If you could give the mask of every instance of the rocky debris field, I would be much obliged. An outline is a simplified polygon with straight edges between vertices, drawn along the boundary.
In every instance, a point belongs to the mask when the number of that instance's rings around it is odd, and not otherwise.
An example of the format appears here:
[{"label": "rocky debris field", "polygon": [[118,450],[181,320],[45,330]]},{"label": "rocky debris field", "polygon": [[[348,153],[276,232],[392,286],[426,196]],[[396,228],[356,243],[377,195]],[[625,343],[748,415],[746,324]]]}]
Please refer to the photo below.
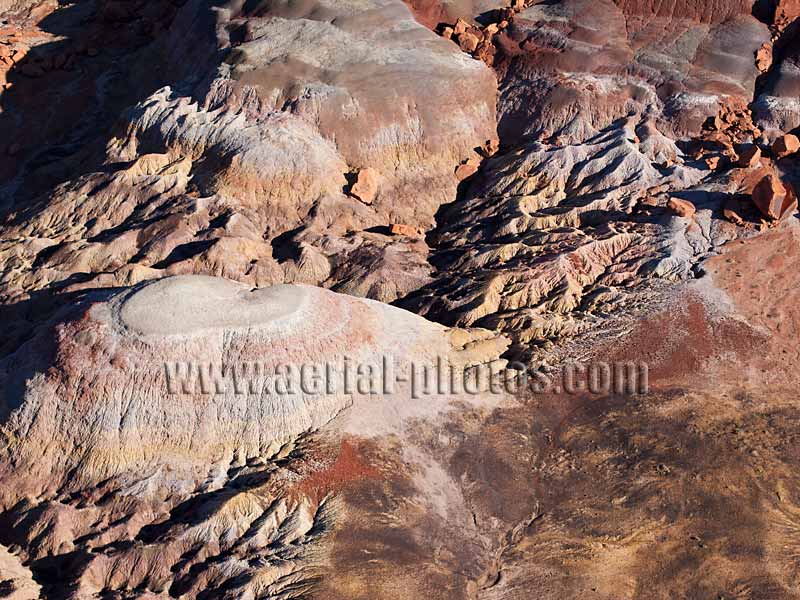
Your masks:
[{"label": "rocky debris field", "polygon": [[[337,599],[800,598],[797,390],[798,247],[800,3],[790,0],[550,0],[546,1],[356,0],[209,2],[202,0],[0,0],[0,458],[0,598],[306,598]],[[637,395],[524,387],[524,371],[550,375],[573,363],[646,363],[650,389]],[[375,365],[386,355],[404,366],[392,387],[295,391],[267,386],[263,371],[293,365],[335,365],[328,375],[344,378],[350,365]],[[441,369],[462,375],[486,370],[516,387],[432,388],[420,395],[414,369]]]}]

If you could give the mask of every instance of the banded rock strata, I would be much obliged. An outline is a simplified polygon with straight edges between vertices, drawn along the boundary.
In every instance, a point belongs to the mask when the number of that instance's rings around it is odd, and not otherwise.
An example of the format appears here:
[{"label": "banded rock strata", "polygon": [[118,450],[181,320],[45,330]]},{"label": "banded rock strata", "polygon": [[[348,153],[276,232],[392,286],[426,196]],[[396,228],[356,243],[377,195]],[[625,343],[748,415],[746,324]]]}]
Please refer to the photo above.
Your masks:
[{"label": "banded rock strata", "polygon": [[[792,182],[797,156],[772,152],[771,141],[798,124],[793,95],[795,28],[791,2],[585,1],[518,3],[512,20],[492,34],[492,70],[431,30],[457,16],[486,25],[500,4],[392,0],[296,2],[86,2],[71,4],[4,2],[1,127],[16,141],[0,147],[0,316],[6,326],[1,347],[0,593],[26,597],[417,598],[446,599],[564,597],[638,598],[658,587],[670,595],[781,597],[797,587],[792,532],[797,529],[790,401],[778,411],[768,403],[792,394],[772,384],[791,381],[790,347],[764,345],[764,328],[776,339],[794,330],[790,299],[794,214],[763,238],[751,192],[765,176]],[[491,396],[414,398],[405,387],[396,394],[173,393],[163,363],[282,363],[372,359],[385,353],[427,365],[440,356],[457,365],[553,362],[578,356],[616,356],[593,336],[635,331],[621,358],[654,360],[658,392],[645,399],[521,396],[512,407]],[[749,362],[763,348],[768,361],[750,382]],[[736,240],[730,263],[712,258]],[[321,288],[407,307],[420,315]],[[720,404],[708,366],[727,390]],[[710,264],[720,288],[702,276]],[[684,572],[713,573],[704,583]],[[653,323],[641,314],[661,310]]]},{"label": "banded rock strata", "polygon": [[[344,387],[344,358],[356,365],[380,364],[388,356],[407,379],[409,369],[437,365],[438,358],[460,369],[496,361],[509,343],[485,330],[451,330],[385,304],[348,297],[314,287],[282,285],[254,291],[238,283],[202,276],[167,278],[73,308],[1,363],[0,387],[3,391],[0,470],[2,545],[15,548],[13,558],[4,549],[3,564],[23,561],[31,572],[18,565],[16,579],[33,576],[53,594],[76,598],[136,589],[162,595],[299,598],[314,583],[314,568],[326,564],[319,538],[331,528],[335,504],[329,488],[302,488],[303,472],[313,471],[301,458],[304,438],[321,428],[334,438],[344,435],[402,435],[408,423],[452,410],[451,403],[470,400],[448,393],[414,398],[405,383],[395,389]],[[267,385],[280,366],[313,364],[333,369],[319,390],[304,388],[296,381]],[[261,364],[238,389],[231,378],[210,380],[205,388],[192,367]]]},{"label": "banded rock strata", "polygon": [[[494,135],[495,81],[490,71],[416,23],[400,0],[368,4],[321,4],[299,12],[265,4],[214,9],[203,2],[186,3],[175,17],[172,30],[133,59],[162,62],[161,79],[170,82],[132,108],[98,140],[105,149],[94,158],[102,164],[35,198],[24,197],[34,176],[8,180],[2,244],[9,268],[4,271],[3,296],[9,299],[49,287],[62,288],[76,282],[93,286],[123,285],[168,274],[200,272],[222,275],[257,285],[296,281],[338,287],[391,302],[427,280],[425,254],[413,242],[373,235],[372,230],[394,223],[429,229],[438,206],[454,195],[457,183],[452,167]],[[377,173],[378,191],[369,207],[347,194],[349,176],[367,167]],[[53,165],[34,166],[22,150],[21,169],[47,174]],[[353,272],[342,264],[361,261],[373,268]],[[376,278],[369,270],[390,272],[392,276]]]}]

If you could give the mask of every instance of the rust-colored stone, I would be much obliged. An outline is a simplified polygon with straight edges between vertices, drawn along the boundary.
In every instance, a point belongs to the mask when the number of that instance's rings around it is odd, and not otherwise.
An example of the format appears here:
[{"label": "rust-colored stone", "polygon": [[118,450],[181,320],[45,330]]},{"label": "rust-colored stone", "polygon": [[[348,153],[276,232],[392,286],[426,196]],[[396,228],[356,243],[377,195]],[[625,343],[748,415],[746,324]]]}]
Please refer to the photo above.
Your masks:
[{"label": "rust-colored stone", "polygon": [[377,171],[369,167],[358,172],[356,181],[352,186],[350,190],[350,194],[365,204],[372,204],[377,193],[379,184],[379,177]]},{"label": "rust-colored stone", "polygon": [[479,39],[473,33],[468,31],[459,35],[458,40],[459,46],[464,52],[471,53],[475,51],[479,43]]},{"label": "rust-colored stone", "polygon": [[791,212],[793,206],[797,206],[797,198],[793,188],[789,185],[783,182],[774,174],[768,174],[755,186],[752,196],[754,204],[765,217],[772,220],[777,220],[781,219]]},{"label": "rust-colored stone", "polygon": [[759,147],[755,145],[750,145],[741,150],[737,162],[737,166],[744,168],[753,168],[761,161],[761,151]]},{"label": "rust-colored stone", "polygon": [[482,154],[487,157],[491,157],[499,151],[499,141],[494,139],[488,139],[484,144],[481,149]]},{"label": "rust-colored stone", "polygon": [[772,151],[775,158],[778,159],[794,154],[800,149],[800,139],[796,136],[792,134],[787,134],[776,139],[772,146]]},{"label": "rust-colored stone", "polygon": [[671,198],[667,204],[667,208],[674,214],[679,217],[686,218],[692,218],[696,212],[695,206],[690,202],[681,199]]},{"label": "rust-colored stone", "polygon": [[477,165],[471,164],[469,163],[459,164],[455,171],[456,178],[460,181],[462,181],[470,177],[476,173],[478,169]]},{"label": "rust-colored stone", "polygon": [[398,235],[410,237],[419,237],[421,234],[420,230],[412,226],[404,224],[390,224],[390,233],[393,235]]}]

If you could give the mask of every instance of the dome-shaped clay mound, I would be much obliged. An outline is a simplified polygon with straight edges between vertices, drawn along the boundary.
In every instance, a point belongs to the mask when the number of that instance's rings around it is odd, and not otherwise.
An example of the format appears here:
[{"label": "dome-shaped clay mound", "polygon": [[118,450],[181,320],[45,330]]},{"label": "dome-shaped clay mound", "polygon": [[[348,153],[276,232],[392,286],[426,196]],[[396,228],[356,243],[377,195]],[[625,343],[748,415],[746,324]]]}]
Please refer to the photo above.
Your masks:
[{"label": "dome-shaped clay mound", "polygon": [[361,383],[345,382],[344,372],[371,365],[377,368],[389,360],[400,370],[409,365],[433,364],[439,359],[458,365],[493,361],[506,349],[506,341],[483,332],[453,331],[400,309],[307,286],[282,285],[258,290],[227,280],[202,276],[183,276],[159,280],[121,293],[93,305],[80,307],[54,327],[46,330],[0,365],[0,382],[5,390],[1,478],[15,485],[3,485],[4,505],[15,501],[21,494],[48,495],[117,477],[132,485],[145,480],[155,488],[193,486],[254,458],[267,459],[302,434],[325,425],[345,409],[352,406],[342,425],[364,428],[419,414],[420,406],[441,410],[430,397],[413,405],[407,391]]}]

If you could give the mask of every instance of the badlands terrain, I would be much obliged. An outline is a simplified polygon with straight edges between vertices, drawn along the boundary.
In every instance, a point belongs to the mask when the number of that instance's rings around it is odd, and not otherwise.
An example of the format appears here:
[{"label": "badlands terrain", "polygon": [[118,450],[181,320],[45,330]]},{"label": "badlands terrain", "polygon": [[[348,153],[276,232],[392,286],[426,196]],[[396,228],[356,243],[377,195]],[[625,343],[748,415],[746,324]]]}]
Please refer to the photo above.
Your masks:
[{"label": "badlands terrain", "polygon": [[[0,0],[0,597],[16,599],[301,599],[343,600],[800,599],[800,345],[800,227],[796,192],[800,176],[800,2],[793,0],[199,0]],[[638,364],[647,385],[597,390],[560,381],[569,366]],[[264,372],[288,365],[325,365],[337,384],[299,390],[266,384]],[[378,367],[387,356],[398,369],[392,385],[342,387],[350,365]],[[442,367],[475,385],[416,389],[414,369]],[[214,380],[213,375],[255,365],[244,382]]]}]

